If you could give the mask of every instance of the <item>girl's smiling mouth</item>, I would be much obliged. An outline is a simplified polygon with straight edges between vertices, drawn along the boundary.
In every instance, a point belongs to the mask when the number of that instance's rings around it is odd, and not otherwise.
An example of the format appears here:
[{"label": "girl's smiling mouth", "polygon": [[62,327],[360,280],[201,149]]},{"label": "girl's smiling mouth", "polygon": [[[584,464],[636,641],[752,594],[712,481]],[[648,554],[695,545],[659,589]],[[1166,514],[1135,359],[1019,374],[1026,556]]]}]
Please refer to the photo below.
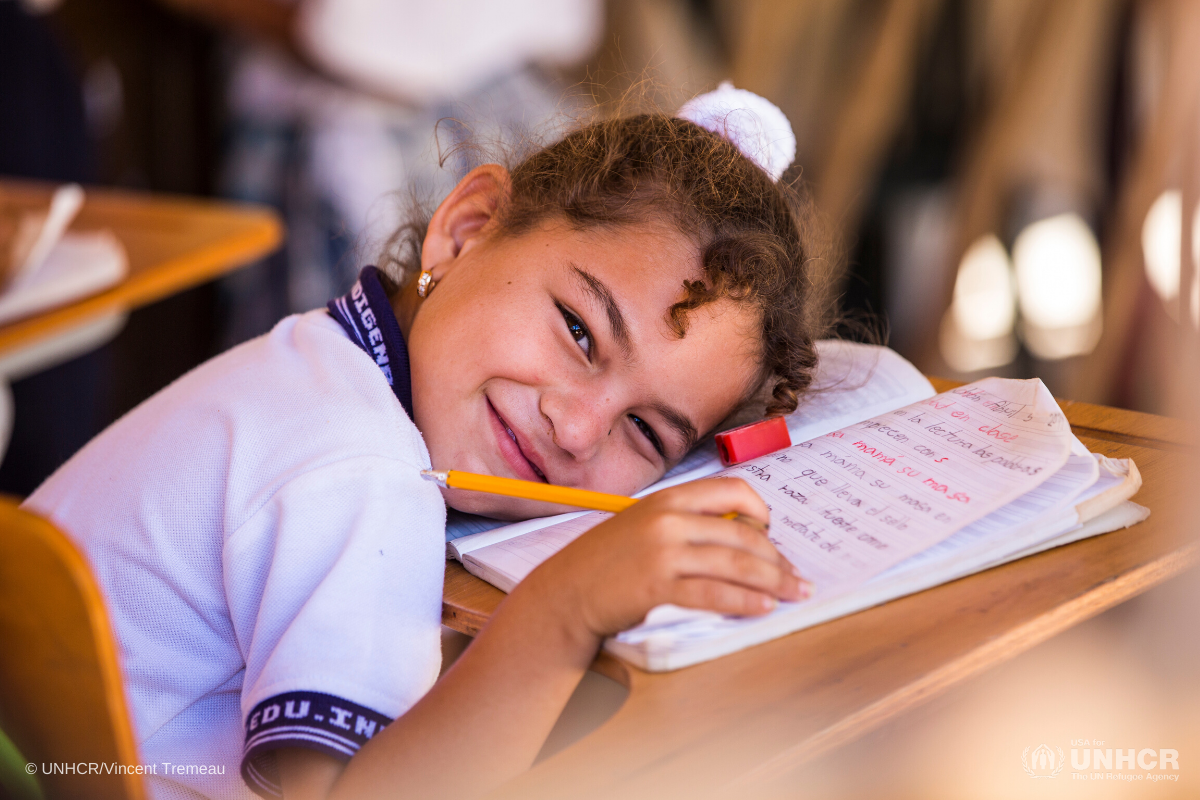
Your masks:
[{"label": "girl's smiling mouth", "polygon": [[547,480],[542,470],[525,454],[517,435],[499,414],[485,394],[485,401],[488,407],[490,421],[500,452],[508,466],[518,477],[527,480],[546,482]]}]

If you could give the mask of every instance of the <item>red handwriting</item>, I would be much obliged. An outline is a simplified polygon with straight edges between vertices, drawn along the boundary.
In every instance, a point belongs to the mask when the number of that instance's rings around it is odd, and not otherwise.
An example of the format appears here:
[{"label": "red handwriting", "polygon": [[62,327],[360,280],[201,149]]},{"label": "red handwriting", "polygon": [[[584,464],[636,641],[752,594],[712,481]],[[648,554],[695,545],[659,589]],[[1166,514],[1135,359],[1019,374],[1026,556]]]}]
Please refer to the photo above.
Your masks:
[{"label": "red handwriting", "polygon": [[937,483],[933,478],[927,478],[922,484],[936,492],[941,493],[949,499],[965,503],[970,503],[970,498],[965,493],[959,492],[951,493],[947,485]]},{"label": "red handwriting", "polygon": [[860,440],[855,442],[853,446],[874,459],[879,461],[884,464],[890,466],[895,464],[895,457],[887,455],[873,446],[870,446]]},{"label": "red handwriting", "polygon": [[1018,434],[1010,432],[1004,430],[1001,425],[997,424],[992,426],[981,426],[978,430],[988,436],[1004,442],[1013,442],[1019,438]]}]

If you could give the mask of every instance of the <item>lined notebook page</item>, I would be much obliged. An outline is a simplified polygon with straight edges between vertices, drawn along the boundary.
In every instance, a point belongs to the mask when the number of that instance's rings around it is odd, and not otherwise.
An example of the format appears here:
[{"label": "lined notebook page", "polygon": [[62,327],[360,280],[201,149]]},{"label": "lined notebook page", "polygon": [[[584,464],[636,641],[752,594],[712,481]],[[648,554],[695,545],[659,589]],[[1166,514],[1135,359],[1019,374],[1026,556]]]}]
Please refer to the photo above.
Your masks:
[{"label": "lined notebook page", "polygon": [[[814,385],[796,412],[787,418],[792,442],[801,442],[932,396],[935,392],[928,380],[910,363],[898,354],[885,347],[832,340],[816,342],[819,359]],[[451,511],[447,518],[446,540],[453,543],[448,556],[459,558],[475,549],[563,521],[578,514],[552,516],[513,524]],[[708,476],[722,469],[714,444],[710,438],[699,445],[661,480],[639,493],[639,497],[670,486]]]},{"label": "lined notebook page", "polygon": [[[1103,482],[1102,489],[1111,487],[1114,483],[1098,481],[1098,458],[1089,453],[1083,456],[1072,453],[1066,464],[1038,487],[945,539],[867,581],[862,590],[885,587],[892,593],[892,587],[911,584],[928,573],[942,574],[946,565],[960,560],[966,553],[975,553],[980,563],[1000,557],[989,550],[980,558],[981,545],[1012,544],[1007,550],[1015,553],[1026,545],[1012,541],[1031,531],[1035,539],[1052,538],[1077,525],[1077,518],[1070,511],[1074,504],[1088,496]],[[726,620],[719,615],[697,612],[686,614],[653,614],[650,623],[620,635],[621,641],[634,642],[673,623]],[[827,603],[783,603],[772,615],[791,613],[805,606],[816,608]],[[1103,474],[1111,478],[1118,471],[1127,467],[1127,462],[1110,461]],[[730,619],[731,623],[747,622]]]},{"label": "lined notebook page", "polygon": [[[747,619],[666,607],[655,610],[645,624],[618,635],[605,647],[649,670],[675,669],[811,626],[1018,558],[1072,541],[1127,526],[1143,520],[1149,512],[1136,504],[1121,501],[1127,495],[1117,490],[1137,472],[1129,460],[1111,460],[1098,455],[1099,479],[1074,498],[1078,503],[1098,494],[1110,494],[1110,509],[1081,526],[1056,501],[1040,510],[1033,506],[1010,504],[987,518],[1003,512],[1013,526],[1009,531],[1035,543],[1018,549],[1004,548],[1000,555],[978,552],[971,558],[956,557],[971,547],[968,542],[959,550],[937,547],[941,555],[916,564],[912,559],[876,577],[851,594],[812,603],[783,604],[766,617]],[[1068,495],[1075,493],[1083,471],[1075,456],[1056,475],[1060,489]]]},{"label": "lined notebook page", "polygon": [[[1096,481],[1095,457],[1072,454],[1067,463],[1035,490],[1009,503],[944,540],[911,557],[867,581],[861,591],[880,590],[893,597],[898,587],[917,585],[927,573],[943,574],[945,566],[967,551],[1027,529],[1035,531],[1043,538],[1053,537],[1076,525],[1074,516],[1062,513],[1067,505],[1084,495]],[[754,624],[754,620],[729,618],[714,614],[680,609],[680,613],[653,613],[646,624],[618,635],[618,639],[628,644],[635,644],[668,630],[687,639],[711,637],[739,626]],[[817,614],[831,602],[783,603],[770,616]],[[1039,499],[1029,503],[1030,495],[1034,495]]]},{"label": "lined notebook page", "polygon": [[815,596],[838,594],[939,541],[1037,487],[1066,462],[1072,443],[1068,424],[1046,387],[1038,380],[1020,381],[989,378],[731,469],[724,474],[741,475],[757,486],[772,509],[772,540],[815,585]]},{"label": "lined notebook page", "polygon": [[[644,632],[637,628],[607,640],[604,649],[643,669],[654,672],[674,670],[715,658],[951,581],[1048,549],[1136,524],[1149,517],[1149,510],[1131,502],[1123,501],[1085,524],[1031,547],[992,562],[945,567],[939,562],[930,570],[922,570],[903,586],[890,582],[871,582],[858,591],[824,603],[791,605],[764,617],[751,619],[726,617],[708,614],[706,619],[694,618]],[[626,641],[625,636],[639,634],[637,641]]]},{"label": "lined notebook page", "polygon": [[1006,547],[1015,552],[1024,546],[1017,535],[1022,525],[1045,519],[1056,512],[1062,512],[1069,527],[1078,523],[1073,511],[1075,503],[1100,479],[1100,468],[1096,457],[1086,452],[1081,455],[1072,453],[1064,465],[1039,486],[940,542],[914,555],[883,573],[880,578],[920,569],[927,563],[952,556],[961,557],[987,548]]},{"label": "lined notebook page", "polygon": [[[1067,462],[1073,437],[1056,403],[1041,382],[987,379],[718,473],[743,477],[758,490],[771,510],[771,540],[815,585],[816,599],[842,594],[1013,501],[1045,482]],[[471,558],[509,576],[515,584],[548,555],[603,518],[592,512],[560,525],[485,546]]]}]

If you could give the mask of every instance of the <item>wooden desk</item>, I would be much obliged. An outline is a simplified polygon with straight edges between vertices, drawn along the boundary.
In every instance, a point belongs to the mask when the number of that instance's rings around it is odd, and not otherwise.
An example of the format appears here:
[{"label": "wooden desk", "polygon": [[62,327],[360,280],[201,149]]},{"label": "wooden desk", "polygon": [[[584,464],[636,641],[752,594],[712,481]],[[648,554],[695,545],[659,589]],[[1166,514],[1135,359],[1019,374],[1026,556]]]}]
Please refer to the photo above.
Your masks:
[{"label": "wooden desk", "polygon": [[[274,250],[282,239],[282,227],[276,213],[264,207],[88,187],[84,205],[71,230],[110,228],[122,243],[128,255],[130,270],[125,280],[107,291],[0,326],[0,356],[111,315],[145,305],[229,272]],[[47,208],[54,185],[0,179],[0,211]]]},{"label": "wooden desk", "polygon": [[[1078,403],[1061,403],[1077,434],[1094,452],[1135,459],[1145,482],[1135,500],[1153,510],[1150,518],[1140,525],[1055,549],[699,665],[670,673],[650,674],[603,654],[592,668],[623,683],[631,691],[621,710],[589,736],[540,764],[497,792],[496,797],[656,797],[711,795],[755,796],[755,783],[779,777],[816,756],[848,742],[943,690],[1171,577],[1197,562],[1198,546],[1185,537],[1173,500],[1194,489],[1185,482],[1187,451],[1198,440],[1182,423],[1159,417]],[[475,634],[504,595],[452,563],[447,565],[443,619],[447,626]],[[934,380],[939,392],[957,384]]]}]

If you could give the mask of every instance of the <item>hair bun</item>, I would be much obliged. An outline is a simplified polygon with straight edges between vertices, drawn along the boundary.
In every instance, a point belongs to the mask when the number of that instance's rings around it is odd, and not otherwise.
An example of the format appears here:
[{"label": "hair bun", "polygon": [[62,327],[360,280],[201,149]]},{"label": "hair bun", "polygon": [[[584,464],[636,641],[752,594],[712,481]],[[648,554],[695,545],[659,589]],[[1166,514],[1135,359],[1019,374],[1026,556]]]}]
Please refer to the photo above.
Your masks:
[{"label": "hair bun", "polygon": [[676,115],[729,140],[746,156],[766,172],[774,181],[778,181],[795,158],[796,142],[793,130],[785,114],[774,104],[753,92],[736,88],[726,80],[716,90],[696,96],[682,106]]}]

